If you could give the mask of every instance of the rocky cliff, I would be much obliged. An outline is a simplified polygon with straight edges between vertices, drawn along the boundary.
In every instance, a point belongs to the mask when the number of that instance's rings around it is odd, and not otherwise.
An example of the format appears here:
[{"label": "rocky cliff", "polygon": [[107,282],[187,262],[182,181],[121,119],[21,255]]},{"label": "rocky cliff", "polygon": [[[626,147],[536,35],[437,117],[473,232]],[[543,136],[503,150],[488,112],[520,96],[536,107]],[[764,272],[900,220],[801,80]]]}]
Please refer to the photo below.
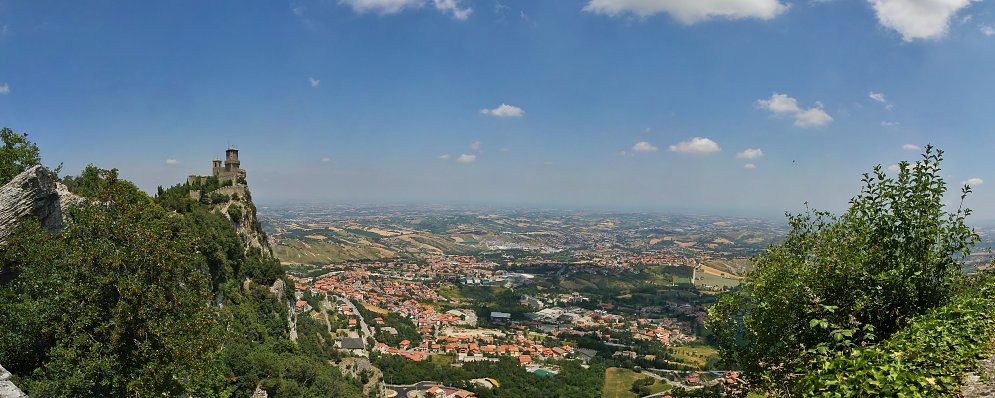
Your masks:
[{"label": "rocky cliff", "polygon": [[43,227],[50,230],[61,230],[64,225],[64,215],[67,208],[84,200],[69,192],[67,188],[59,182],[56,173],[41,166],[35,166],[22,173],[0,188],[0,245],[11,234],[16,227],[18,222],[29,217],[39,220]]},{"label": "rocky cliff", "polygon": [[251,196],[247,195],[243,197],[235,196],[227,202],[216,205],[216,209],[229,218],[238,235],[246,246],[246,249],[253,248],[259,249],[265,257],[272,257],[272,250],[257,218],[256,209],[251,200]]}]

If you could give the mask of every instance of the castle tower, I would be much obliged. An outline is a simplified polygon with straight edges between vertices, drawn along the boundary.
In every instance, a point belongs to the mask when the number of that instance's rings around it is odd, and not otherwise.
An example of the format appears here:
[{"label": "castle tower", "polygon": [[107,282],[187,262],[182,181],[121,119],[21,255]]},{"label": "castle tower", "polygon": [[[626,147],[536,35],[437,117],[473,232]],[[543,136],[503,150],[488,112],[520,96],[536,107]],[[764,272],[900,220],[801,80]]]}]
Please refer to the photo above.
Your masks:
[{"label": "castle tower", "polygon": [[225,170],[231,172],[237,171],[240,167],[240,162],[238,158],[238,149],[230,147],[226,150]]},{"label": "castle tower", "polygon": [[219,177],[220,174],[222,170],[222,161],[218,159],[214,159],[216,160],[213,160],[212,170],[214,178],[215,177]]}]

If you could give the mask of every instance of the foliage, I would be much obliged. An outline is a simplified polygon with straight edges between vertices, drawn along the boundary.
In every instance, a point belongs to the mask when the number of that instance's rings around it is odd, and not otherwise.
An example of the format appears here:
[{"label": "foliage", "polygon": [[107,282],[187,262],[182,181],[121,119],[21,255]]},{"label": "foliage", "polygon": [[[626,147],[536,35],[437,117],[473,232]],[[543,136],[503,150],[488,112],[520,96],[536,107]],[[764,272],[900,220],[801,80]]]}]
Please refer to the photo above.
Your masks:
[{"label": "foliage", "polygon": [[810,370],[797,381],[794,390],[801,395],[835,397],[864,396],[955,396],[960,388],[962,375],[975,367],[975,361],[991,351],[991,342],[995,335],[995,277],[984,275],[971,282],[965,290],[948,304],[912,319],[908,327],[878,344],[838,352],[822,351],[809,359],[807,365]]},{"label": "foliage", "polygon": [[257,384],[268,392],[270,397],[293,397],[306,396],[315,397],[338,396],[346,397],[361,396],[360,387],[353,381],[346,380],[336,368],[326,362],[331,359],[338,359],[339,354],[331,349],[333,342],[323,327],[304,317],[298,317],[298,345],[288,340],[286,326],[287,308],[263,286],[253,285],[244,290],[229,288],[229,320],[232,330],[226,341],[222,361],[235,390],[232,396],[250,396]]},{"label": "foliage", "polygon": [[28,135],[15,133],[7,127],[0,129],[0,142],[2,142],[2,146],[0,146],[0,185],[5,184],[22,172],[33,166],[40,164],[40,155],[38,147],[33,143],[27,140]]},{"label": "foliage", "polygon": [[[715,334],[723,358],[729,365],[742,368],[756,385],[791,391],[791,380],[787,375],[805,369],[812,356],[818,357],[833,349],[847,353],[889,337],[906,325],[912,317],[947,303],[960,274],[960,260],[979,237],[964,222],[971,210],[960,207],[950,212],[945,209],[943,201],[947,187],[940,175],[941,151],[927,147],[920,161],[914,164],[902,163],[897,178],[887,177],[879,166],[864,176],[862,192],[851,200],[851,207],[842,216],[816,211],[787,216],[792,229],[784,242],[770,247],[754,259],[755,269],[743,282],[741,290],[723,297],[710,311],[709,327]],[[961,200],[970,192],[970,187],[963,187]]]},{"label": "foliage", "polygon": [[[556,364],[560,366],[560,373],[551,377],[547,377],[528,372],[513,358],[502,358],[495,362],[477,362],[465,363],[461,368],[448,366],[433,362],[416,362],[400,357],[391,355],[373,356],[374,365],[383,371],[385,381],[390,384],[408,384],[428,380],[439,382],[445,385],[461,387],[475,392],[481,398],[491,398],[495,397],[510,398],[573,397],[600,397],[606,365],[599,360],[592,362],[590,367],[585,369],[578,361],[563,361]],[[501,383],[501,387],[492,390],[471,385],[465,381],[475,378],[492,377]]]},{"label": "foliage", "polygon": [[234,223],[240,223],[242,219],[242,213],[240,207],[233,205],[229,206],[227,212],[230,220]]},{"label": "foliage", "polygon": [[[246,248],[226,216],[189,198],[189,185],[159,190],[158,202],[118,177],[118,170],[104,170],[90,165],[79,176],[62,179],[71,191],[92,200],[67,212],[67,229],[60,233],[48,232],[29,219],[12,234],[0,255],[0,363],[19,375],[18,384],[33,396],[249,396],[258,384],[272,397],[325,396],[361,396],[361,388],[326,361],[337,358],[326,332],[315,323],[302,322],[300,346],[288,340],[286,297],[275,297],[266,287],[285,276],[277,261],[256,248]],[[284,293],[293,295],[292,284]]]},{"label": "foliage", "polygon": [[22,316],[1,318],[0,361],[23,376],[24,386],[35,396],[113,396],[193,393],[199,395],[222,392],[223,382],[216,358],[222,346],[215,312],[208,307],[210,296],[191,235],[181,229],[158,208],[125,203],[81,206],[71,212],[69,226],[60,236],[42,230],[36,223],[27,222],[13,235],[3,256],[3,265],[18,276],[2,288],[5,296],[2,313]]}]

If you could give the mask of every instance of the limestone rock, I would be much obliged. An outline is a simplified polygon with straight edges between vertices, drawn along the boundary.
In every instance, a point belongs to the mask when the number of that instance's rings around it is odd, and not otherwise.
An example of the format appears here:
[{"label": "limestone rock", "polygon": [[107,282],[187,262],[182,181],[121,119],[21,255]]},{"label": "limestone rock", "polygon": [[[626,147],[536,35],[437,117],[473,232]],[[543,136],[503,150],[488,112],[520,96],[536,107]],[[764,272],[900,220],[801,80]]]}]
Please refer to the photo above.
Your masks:
[{"label": "limestone rock", "polygon": [[12,375],[0,365],[0,398],[27,398],[27,395],[25,394],[9,380]]},{"label": "limestone rock", "polygon": [[250,248],[256,248],[260,250],[265,257],[272,257],[272,250],[264,232],[260,229],[254,206],[246,196],[244,189],[238,200],[234,199],[222,204],[216,206],[215,208],[223,214],[230,220],[238,235],[242,240],[245,245],[247,250]]},{"label": "limestone rock", "polygon": [[277,297],[277,298],[282,300],[284,296],[285,292],[285,284],[283,279],[277,279],[269,289],[271,293]]},{"label": "limestone rock", "polygon": [[251,398],[268,398],[268,393],[264,390],[257,386],[255,390],[251,396]]},{"label": "limestone rock", "polygon": [[36,218],[44,228],[54,231],[61,230],[64,226],[64,214],[67,208],[84,200],[69,192],[65,186],[59,182],[55,173],[41,166],[35,166],[18,175],[12,180],[0,188],[0,243],[1,245],[16,227],[18,222],[26,217]]},{"label": "limestone rock", "polygon": [[382,370],[372,365],[368,358],[345,358],[340,362],[338,366],[341,372],[345,375],[350,375],[359,379],[365,373],[368,377],[368,382],[363,386],[364,395],[370,396],[373,395],[379,396],[384,387]]}]

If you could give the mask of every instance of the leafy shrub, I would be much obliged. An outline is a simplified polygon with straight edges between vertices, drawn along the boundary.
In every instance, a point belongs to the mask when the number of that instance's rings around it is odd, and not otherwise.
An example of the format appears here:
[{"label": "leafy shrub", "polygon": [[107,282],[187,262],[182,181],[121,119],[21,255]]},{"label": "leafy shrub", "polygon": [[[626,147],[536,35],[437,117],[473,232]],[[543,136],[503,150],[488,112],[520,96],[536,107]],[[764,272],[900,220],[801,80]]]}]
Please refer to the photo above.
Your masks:
[{"label": "leafy shrub", "polygon": [[966,293],[956,298],[950,303],[911,320],[908,327],[879,344],[836,351],[817,349],[820,353],[810,358],[807,364],[809,371],[797,383],[794,391],[807,396],[847,397],[854,396],[955,396],[960,387],[962,375],[973,368],[976,361],[990,351],[991,342],[995,335],[995,279],[987,275],[979,278]]},{"label": "leafy shrub", "polygon": [[35,165],[40,164],[39,148],[33,143],[27,140],[27,134],[20,134],[14,133],[10,128],[4,128],[0,130],[0,147],[0,185],[5,184],[22,172]]},{"label": "leafy shrub", "polygon": [[242,218],[242,214],[241,210],[238,206],[229,206],[227,212],[229,217],[232,222],[237,223],[241,222]]},{"label": "leafy shrub", "polygon": [[[864,187],[859,195],[852,199],[850,208],[842,216],[816,211],[787,216],[792,229],[784,242],[770,247],[754,259],[755,269],[743,282],[739,291],[724,296],[710,311],[709,327],[715,334],[724,362],[743,369],[754,384],[779,389],[791,389],[790,373],[806,369],[808,356],[824,354],[819,352],[847,348],[836,342],[846,342],[852,346],[870,345],[889,337],[907,324],[910,318],[947,303],[955,283],[960,276],[960,260],[979,237],[964,222],[971,211],[961,207],[951,212],[946,211],[943,201],[947,186],[940,176],[941,151],[928,147],[916,164],[901,163],[897,178],[887,177],[878,166],[863,178]],[[965,186],[960,194],[962,202],[971,189]]]}]

